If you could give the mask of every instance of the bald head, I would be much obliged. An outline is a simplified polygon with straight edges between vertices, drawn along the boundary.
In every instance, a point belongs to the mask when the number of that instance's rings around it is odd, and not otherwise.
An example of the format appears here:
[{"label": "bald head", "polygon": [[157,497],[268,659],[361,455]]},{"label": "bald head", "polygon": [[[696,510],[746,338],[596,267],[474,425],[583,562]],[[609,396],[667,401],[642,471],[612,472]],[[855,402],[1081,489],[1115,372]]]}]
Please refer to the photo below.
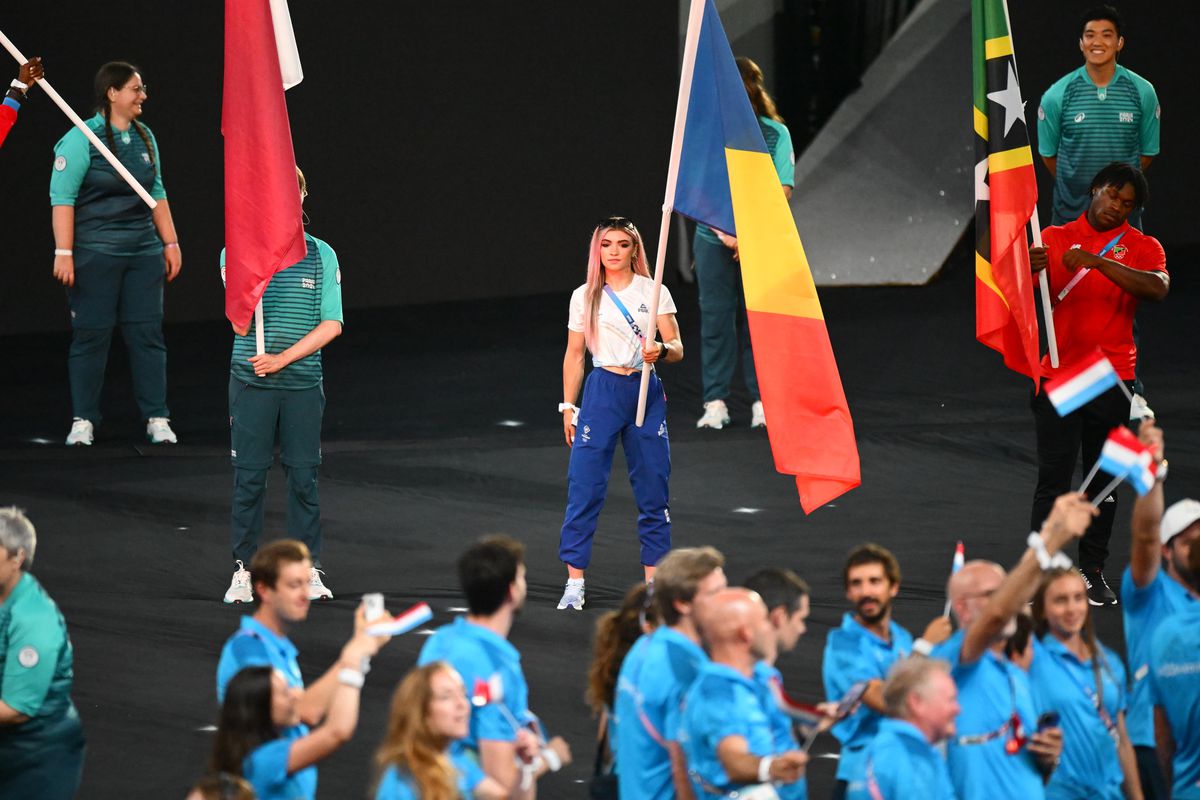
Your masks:
[{"label": "bald head", "polygon": [[774,639],[765,604],[756,592],[743,588],[727,588],[713,596],[698,621],[702,637],[714,660],[725,663],[733,656],[752,656],[754,660],[774,657],[773,648],[769,646]]},{"label": "bald head", "polygon": [[1000,585],[1006,576],[1005,570],[997,563],[985,560],[973,560],[968,562],[948,580],[947,594],[955,614],[961,627],[969,626],[990,597]]}]

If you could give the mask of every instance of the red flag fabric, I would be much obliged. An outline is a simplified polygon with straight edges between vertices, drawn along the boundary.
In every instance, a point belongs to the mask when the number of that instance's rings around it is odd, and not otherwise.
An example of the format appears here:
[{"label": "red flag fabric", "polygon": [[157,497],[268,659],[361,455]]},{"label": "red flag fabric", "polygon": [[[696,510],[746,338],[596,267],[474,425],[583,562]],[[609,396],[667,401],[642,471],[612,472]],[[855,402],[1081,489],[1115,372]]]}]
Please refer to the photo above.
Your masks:
[{"label": "red flag fabric", "polygon": [[293,147],[269,0],[225,0],[225,40],[222,124],[225,176],[226,316],[237,329],[246,329],[272,275],[300,260],[306,253]]}]

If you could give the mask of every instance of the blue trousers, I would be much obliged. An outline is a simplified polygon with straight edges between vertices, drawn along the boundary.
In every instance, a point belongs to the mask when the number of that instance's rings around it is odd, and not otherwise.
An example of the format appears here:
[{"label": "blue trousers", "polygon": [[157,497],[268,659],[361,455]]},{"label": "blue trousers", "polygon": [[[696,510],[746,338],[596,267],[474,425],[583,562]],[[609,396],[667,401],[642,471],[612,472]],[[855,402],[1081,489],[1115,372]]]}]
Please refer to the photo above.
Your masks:
[{"label": "blue trousers", "polygon": [[605,499],[617,440],[621,440],[638,509],[638,534],[641,545],[641,564],[654,566],[671,548],[668,482],[670,473],[669,439],[665,417],[665,395],[658,376],[652,373],[648,392],[644,425],[639,429],[635,424],[641,373],[623,376],[597,368],[591,371],[585,383],[578,422],[568,469],[568,502],[560,537],[559,559],[571,566],[584,570],[590,563],[592,541]]},{"label": "blue trousers", "polygon": [[714,243],[698,234],[694,237],[693,248],[701,314],[701,365],[704,402],[727,399],[739,354],[738,340],[740,328],[741,342],[740,354],[745,385],[753,401],[760,399],[744,301],[740,264],[732,258],[732,251],[719,242]]}]

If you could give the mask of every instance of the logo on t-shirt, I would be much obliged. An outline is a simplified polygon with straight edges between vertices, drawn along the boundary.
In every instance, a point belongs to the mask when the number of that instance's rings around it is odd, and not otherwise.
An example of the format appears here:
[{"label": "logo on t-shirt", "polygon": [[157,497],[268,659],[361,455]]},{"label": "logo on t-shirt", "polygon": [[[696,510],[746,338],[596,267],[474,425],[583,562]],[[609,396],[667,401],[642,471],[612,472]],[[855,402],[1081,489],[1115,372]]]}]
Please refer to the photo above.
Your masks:
[{"label": "logo on t-shirt", "polygon": [[55,160],[53,165],[55,170],[60,172],[66,169],[67,164],[67,160],[65,156],[59,155]]},{"label": "logo on t-shirt", "polygon": [[301,278],[301,287],[305,289],[316,289],[316,283],[314,279],[308,278]]},{"label": "logo on t-shirt", "polygon": [[648,313],[648,309],[646,305],[644,303],[639,306],[638,312],[642,313]]},{"label": "logo on t-shirt", "polygon": [[19,664],[26,669],[30,669],[36,666],[40,659],[38,651],[32,646],[26,646],[19,651],[17,659]]},{"label": "logo on t-shirt", "polygon": [[1112,252],[1114,259],[1123,260],[1128,251],[1127,247],[1118,244],[1113,247],[1111,252]]},{"label": "logo on t-shirt", "polygon": [[1083,111],[1075,115],[1074,121],[1077,123],[1080,123],[1084,121],[1086,115]]},{"label": "logo on t-shirt", "polygon": [[1038,110],[1038,116],[1039,120],[1045,120],[1045,112],[1043,107],[1039,105]]},{"label": "logo on t-shirt", "polygon": [[1134,116],[1133,112],[1119,112],[1119,122],[1126,123],[1134,123]]}]

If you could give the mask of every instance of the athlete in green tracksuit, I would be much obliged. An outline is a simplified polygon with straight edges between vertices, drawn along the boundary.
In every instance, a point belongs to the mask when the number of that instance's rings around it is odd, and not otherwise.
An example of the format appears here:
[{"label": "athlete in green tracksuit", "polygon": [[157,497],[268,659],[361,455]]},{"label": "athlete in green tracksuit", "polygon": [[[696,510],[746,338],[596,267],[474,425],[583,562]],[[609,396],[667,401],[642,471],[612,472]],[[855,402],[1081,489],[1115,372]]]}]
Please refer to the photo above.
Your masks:
[{"label": "athlete in green tracksuit", "polygon": [[[305,542],[314,560],[309,585],[310,600],[333,597],[320,578],[322,542],[317,468],[321,461],[320,433],[325,401],[320,349],[341,334],[343,319],[339,266],[336,254],[327,243],[306,234],[307,256],[272,277],[263,296],[264,355],[257,354],[255,321],[245,335],[235,335],[230,369],[229,406],[234,483],[231,519],[233,558],[237,566],[224,602],[243,603],[252,601],[249,570],[244,569],[256,551],[262,530],[267,473],[273,461],[273,447],[278,440],[281,460],[288,487],[287,536]],[[302,172],[299,176],[302,197],[307,195]],[[225,254],[222,250],[221,263],[224,271]]]},{"label": "athlete in green tracksuit", "polygon": [[101,67],[95,81],[98,113],[86,123],[158,203],[152,212],[79,129],[72,128],[56,145],[50,188],[55,243],[54,276],[66,286],[73,334],[68,361],[74,422],[66,444],[90,445],[101,417],[100,398],[113,328],[119,323],[128,349],[136,399],[152,443],[176,443],[166,402],[166,349],[162,329],[164,280],[173,280],[181,268],[181,254],[163,182],[158,146],[150,128],[138,122],[147,90],[136,67],[123,62],[112,62]]}]

